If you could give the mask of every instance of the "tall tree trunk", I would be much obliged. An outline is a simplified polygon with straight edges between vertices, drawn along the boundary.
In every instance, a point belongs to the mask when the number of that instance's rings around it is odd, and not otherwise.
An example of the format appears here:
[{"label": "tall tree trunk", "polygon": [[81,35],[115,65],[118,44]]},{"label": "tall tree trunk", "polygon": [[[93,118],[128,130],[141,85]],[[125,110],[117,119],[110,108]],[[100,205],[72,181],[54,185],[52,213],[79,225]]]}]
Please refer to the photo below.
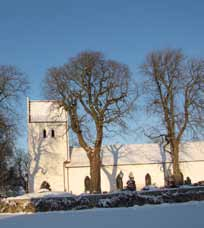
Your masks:
[{"label": "tall tree trunk", "polygon": [[101,172],[100,174],[101,168],[101,163],[100,154],[100,150],[97,148],[95,152],[90,157],[90,168],[91,184],[91,193],[100,193],[101,191]]},{"label": "tall tree trunk", "polygon": [[174,142],[173,145],[173,152],[172,150],[173,154],[173,174],[175,179],[175,183],[179,185],[182,184],[182,177],[180,169],[179,160],[179,144],[178,142]]}]

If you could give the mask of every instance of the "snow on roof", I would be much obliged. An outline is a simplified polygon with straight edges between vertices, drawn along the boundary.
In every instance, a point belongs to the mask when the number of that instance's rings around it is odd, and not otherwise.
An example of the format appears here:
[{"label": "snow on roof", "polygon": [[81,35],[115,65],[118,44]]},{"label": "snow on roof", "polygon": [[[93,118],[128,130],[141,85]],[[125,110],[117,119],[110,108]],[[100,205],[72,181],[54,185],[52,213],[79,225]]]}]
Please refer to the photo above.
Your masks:
[{"label": "snow on roof", "polygon": [[65,110],[61,107],[59,107],[58,103],[55,101],[29,101],[29,113],[31,122],[44,121],[48,122],[49,121],[67,121],[67,114]]},{"label": "snow on roof", "polygon": [[[169,155],[165,155],[161,153],[160,149],[159,144],[129,144],[127,145],[114,145],[104,146],[101,153],[102,163],[104,165],[113,165],[140,164],[160,163],[165,161],[167,162],[171,161]],[[181,145],[180,161],[204,161],[204,142],[188,142]],[[87,157],[86,152],[81,148],[71,148],[71,161],[70,166],[89,166],[89,161]]]}]

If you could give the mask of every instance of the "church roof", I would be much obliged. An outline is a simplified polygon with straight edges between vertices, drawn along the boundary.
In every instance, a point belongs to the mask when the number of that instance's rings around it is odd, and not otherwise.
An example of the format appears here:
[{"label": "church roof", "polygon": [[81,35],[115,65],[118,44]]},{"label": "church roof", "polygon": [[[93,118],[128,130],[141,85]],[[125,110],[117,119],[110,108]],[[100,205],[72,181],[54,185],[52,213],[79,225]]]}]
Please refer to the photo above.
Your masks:
[{"label": "church roof", "polygon": [[30,122],[66,122],[67,120],[67,115],[66,111],[62,108],[60,106],[60,109],[58,103],[59,102],[50,100],[51,101],[45,100],[47,101],[39,101],[31,100],[33,101],[29,101],[28,105],[29,117]]},{"label": "church roof", "polygon": [[[165,154],[161,153],[160,148],[158,144],[129,144],[127,145],[110,145],[102,147],[101,156],[103,165],[116,165],[147,164],[152,164],[156,163],[169,162],[171,161],[169,155],[165,156]],[[180,156],[180,161],[186,162],[197,161],[204,161],[204,142],[187,142],[180,146],[181,151]],[[71,161],[70,166],[74,167],[83,166],[89,166],[89,161],[87,157],[86,153],[82,148],[76,147],[71,149]]]}]

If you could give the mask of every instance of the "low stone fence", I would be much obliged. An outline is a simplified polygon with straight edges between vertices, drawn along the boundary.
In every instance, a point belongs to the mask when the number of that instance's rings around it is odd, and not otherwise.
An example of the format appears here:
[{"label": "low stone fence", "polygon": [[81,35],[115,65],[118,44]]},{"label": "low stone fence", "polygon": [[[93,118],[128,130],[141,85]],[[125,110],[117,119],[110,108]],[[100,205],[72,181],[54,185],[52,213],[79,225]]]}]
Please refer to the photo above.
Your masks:
[{"label": "low stone fence", "polygon": [[83,194],[79,196],[59,197],[45,197],[26,199],[17,199],[13,198],[11,199],[7,198],[0,200],[0,213],[36,212],[50,211],[71,210],[75,210],[92,208],[96,207],[97,208],[125,207],[130,207],[136,205],[152,204],[171,203],[175,203],[193,201],[199,201],[204,200],[204,187],[194,187],[190,188],[185,188],[169,189],[150,191],[143,191],[139,192],[131,191],[125,191],[117,192],[109,194]]}]

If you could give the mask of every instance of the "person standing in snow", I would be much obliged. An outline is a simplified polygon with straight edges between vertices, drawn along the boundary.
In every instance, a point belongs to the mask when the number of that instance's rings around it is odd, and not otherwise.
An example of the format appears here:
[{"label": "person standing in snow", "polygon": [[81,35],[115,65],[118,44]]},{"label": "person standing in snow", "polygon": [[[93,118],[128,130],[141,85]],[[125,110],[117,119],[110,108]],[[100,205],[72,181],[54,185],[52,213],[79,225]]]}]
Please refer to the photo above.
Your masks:
[{"label": "person standing in snow", "polygon": [[127,182],[127,190],[134,191],[136,191],[136,182],[135,184],[134,176],[132,172],[130,172],[129,176],[129,180]]}]

